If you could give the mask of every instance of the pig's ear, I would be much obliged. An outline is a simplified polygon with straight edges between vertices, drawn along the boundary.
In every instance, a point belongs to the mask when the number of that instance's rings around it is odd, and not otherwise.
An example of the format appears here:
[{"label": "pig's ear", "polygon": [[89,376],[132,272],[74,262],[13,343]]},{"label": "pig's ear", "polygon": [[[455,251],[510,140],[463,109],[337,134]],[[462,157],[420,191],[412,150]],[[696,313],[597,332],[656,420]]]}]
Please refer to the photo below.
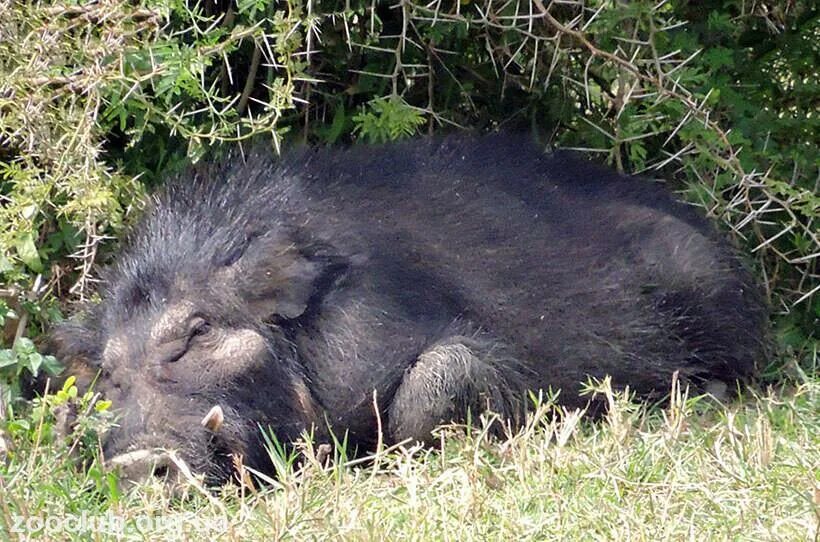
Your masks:
[{"label": "pig's ear", "polygon": [[[40,374],[34,384],[36,390],[42,392],[45,386],[46,378],[52,377],[52,382],[60,383],[70,376],[75,376],[77,380],[77,385],[80,390],[87,390],[99,370],[100,350],[100,336],[93,330],[95,326],[89,321],[95,317],[93,311],[78,314],[57,324],[48,333],[44,347],[45,352],[55,356],[60,363],[64,366],[64,370],[54,379],[52,375]],[[50,391],[56,389],[53,384]]]},{"label": "pig's ear", "polygon": [[263,320],[273,318],[294,319],[306,313],[311,303],[318,302],[344,266],[341,258],[332,255],[325,247],[265,235],[250,239],[235,262],[229,266],[239,294],[255,316]]}]

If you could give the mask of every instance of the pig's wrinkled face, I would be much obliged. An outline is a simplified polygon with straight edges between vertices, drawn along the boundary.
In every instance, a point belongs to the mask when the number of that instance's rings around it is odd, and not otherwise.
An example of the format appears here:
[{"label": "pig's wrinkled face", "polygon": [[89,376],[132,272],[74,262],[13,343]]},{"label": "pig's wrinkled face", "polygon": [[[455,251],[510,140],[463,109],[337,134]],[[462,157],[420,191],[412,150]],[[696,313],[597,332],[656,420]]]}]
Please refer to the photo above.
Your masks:
[{"label": "pig's wrinkled face", "polygon": [[98,332],[78,324],[66,325],[54,332],[53,337],[63,348],[57,350],[68,363],[70,373],[97,379],[94,389],[113,402],[118,414],[117,425],[105,435],[103,445],[104,459],[129,467],[126,475],[137,480],[152,474],[164,476],[170,464],[134,466],[125,459],[160,449],[175,450],[194,472],[204,474],[209,483],[224,483],[232,474],[232,455],[242,456],[245,463],[263,471],[271,467],[262,444],[260,427],[273,429],[281,439],[294,439],[308,426],[311,410],[309,395],[294,363],[294,355],[276,329],[246,320],[228,321],[215,315],[207,306],[183,299],[161,299],[138,308],[131,314],[111,314],[111,309],[99,311]]},{"label": "pig's wrinkled face", "polygon": [[118,425],[107,434],[103,443],[104,459],[120,466],[133,479],[165,475],[172,464],[156,455],[158,449],[174,449],[195,473],[204,474],[209,483],[220,483],[232,477],[232,455],[241,455],[245,464],[264,471],[271,471],[260,428],[271,429],[283,443],[294,439],[315,421],[312,403],[295,351],[276,323],[301,317],[316,294],[316,282],[324,277],[328,258],[282,234],[258,229],[253,233],[239,233],[214,221],[241,222],[217,195],[206,193],[196,215],[187,209],[165,206],[154,212],[128,250],[108,272],[101,303],[52,330],[51,349],[83,383],[95,380],[95,389],[112,402],[119,415]]}]

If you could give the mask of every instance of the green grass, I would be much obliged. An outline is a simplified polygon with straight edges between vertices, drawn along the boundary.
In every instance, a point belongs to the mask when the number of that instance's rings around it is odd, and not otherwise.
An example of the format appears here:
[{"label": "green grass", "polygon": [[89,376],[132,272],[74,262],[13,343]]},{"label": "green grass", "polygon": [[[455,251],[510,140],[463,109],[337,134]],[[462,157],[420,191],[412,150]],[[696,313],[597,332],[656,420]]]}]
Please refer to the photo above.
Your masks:
[{"label": "green grass", "polygon": [[[125,523],[113,529],[125,539],[269,540],[274,539],[415,540],[817,540],[820,511],[820,380],[812,379],[793,389],[756,395],[724,407],[705,397],[687,398],[678,394],[667,409],[645,409],[601,388],[612,405],[606,418],[597,422],[546,404],[538,408],[524,428],[505,439],[489,438],[482,422],[471,428],[445,428],[440,435],[444,452],[413,448],[386,450],[368,463],[317,462],[312,445],[303,445],[301,466],[288,468],[281,456],[282,473],[265,488],[231,485],[211,494],[192,482],[186,499],[171,500],[156,483],[118,492],[114,474],[103,474],[96,463],[79,469],[62,442],[47,443],[47,423],[15,438],[0,479],[0,533],[15,539],[112,539],[112,533],[81,531],[69,522],[67,531],[57,522],[68,517],[112,517]],[[25,525],[47,527],[37,532],[26,531]],[[24,527],[21,533],[10,532],[15,523]]]}]

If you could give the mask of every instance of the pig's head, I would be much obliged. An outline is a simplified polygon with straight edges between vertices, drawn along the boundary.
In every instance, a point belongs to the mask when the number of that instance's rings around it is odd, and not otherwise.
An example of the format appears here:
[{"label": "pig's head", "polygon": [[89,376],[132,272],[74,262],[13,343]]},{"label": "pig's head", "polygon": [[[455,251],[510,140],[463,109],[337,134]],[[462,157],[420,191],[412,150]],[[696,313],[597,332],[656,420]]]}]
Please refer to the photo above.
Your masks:
[{"label": "pig's head", "polygon": [[317,244],[299,240],[297,234],[257,210],[265,196],[199,186],[186,190],[170,190],[138,228],[125,251],[105,273],[101,302],[55,328],[51,335],[52,350],[82,382],[95,380],[94,389],[113,401],[119,422],[106,436],[102,448],[106,460],[123,466],[128,477],[165,476],[171,462],[157,460],[156,449],[174,449],[195,473],[203,473],[209,483],[222,483],[232,475],[232,454],[242,455],[247,466],[270,471],[270,461],[263,447],[260,427],[271,429],[282,442],[294,439],[315,421],[314,408],[298,357],[280,324],[307,316],[328,279],[340,270],[339,262]]}]

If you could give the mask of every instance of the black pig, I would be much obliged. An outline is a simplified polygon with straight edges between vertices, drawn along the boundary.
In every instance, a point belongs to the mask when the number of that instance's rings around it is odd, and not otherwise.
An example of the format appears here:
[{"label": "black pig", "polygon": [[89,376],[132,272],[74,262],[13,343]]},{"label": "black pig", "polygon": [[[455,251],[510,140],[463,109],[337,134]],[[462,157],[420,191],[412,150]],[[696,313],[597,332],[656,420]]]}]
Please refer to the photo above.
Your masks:
[{"label": "black pig", "polygon": [[349,434],[350,444],[366,451],[376,440],[375,392],[386,441],[427,440],[435,426],[488,408],[519,421],[528,389],[561,389],[560,399],[571,407],[585,404],[578,391],[586,378],[610,375],[616,387],[628,385],[643,398],[659,397],[668,390],[673,372],[696,387],[747,378],[765,354],[767,314],[760,293],[733,250],[694,209],[674,201],[661,185],[622,176],[565,156],[546,156],[525,137],[501,135],[480,138],[458,137],[346,149],[293,152],[280,161],[259,150],[243,161],[237,157],[173,183],[161,194],[105,276],[102,302],[53,330],[52,347],[76,375],[98,376],[97,389],[115,402],[123,417],[104,442],[104,454],[123,464],[158,458],[150,449],[171,448],[213,483],[231,476],[231,454],[241,454],[248,465],[269,472],[260,425],[287,443],[312,426]]}]

